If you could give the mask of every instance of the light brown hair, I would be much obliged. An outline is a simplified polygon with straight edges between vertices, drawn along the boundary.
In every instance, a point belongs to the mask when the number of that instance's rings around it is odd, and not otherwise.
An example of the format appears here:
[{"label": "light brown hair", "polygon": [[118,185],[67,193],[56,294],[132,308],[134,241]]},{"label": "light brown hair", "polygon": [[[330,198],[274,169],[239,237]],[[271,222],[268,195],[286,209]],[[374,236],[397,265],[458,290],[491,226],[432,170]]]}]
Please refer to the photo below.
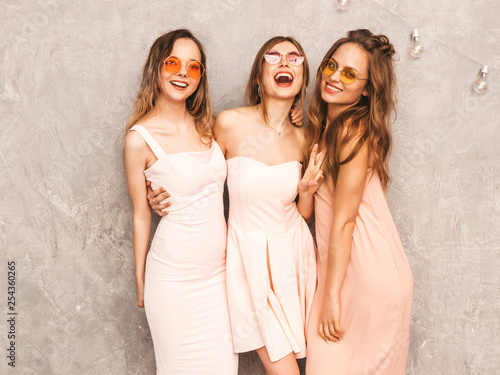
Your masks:
[{"label": "light brown hair", "polygon": [[[163,66],[163,62],[172,52],[175,41],[182,38],[190,39],[198,46],[201,56],[201,62],[206,68],[206,55],[202,45],[196,37],[187,29],[179,29],[167,33],[159,37],[153,44],[143,69],[142,79],[139,91],[134,106],[133,112],[128,121],[126,127],[126,133],[136,123],[152,114],[160,96],[163,95],[160,76],[160,71]],[[211,107],[208,85],[207,76],[206,72],[201,78],[198,86],[194,93],[186,99],[186,107],[189,113],[194,117],[196,129],[200,135],[200,138],[205,137],[212,138],[213,115]]]},{"label": "light brown hair", "polygon": [[268,40],[258,51],[253,63],[249,79],[246,87],[245,96],[245,100],[248,105],[256,105],[262,102],[262,114],[266,122],[268,121],[267,113],[267,109],[265,104],[267,96],[267,92],[262,84],[260,84],[260,96],[259,93],[259,83],[261,83],[263,78],[262,74],[263,72],[264,57],[266,52],[277,44],[283,42],[287,41],[293,44],[304,57],[303,68],[303,81],[301,89],[295,98],[294,103],[300,98],[301,108],[304,108],[304,105],[306,90],[309,80],[309,67],[307,58],[303,49],[299,42],[293,37],[276,36]]},{"label": "light brown hair", "polygon": [[[322,73],[319,67],[317,71],[315,89],[308,108],[309,121],[306,133],[305,166],[307,164],[312,147],[324,136],[327,152],[322,168],[326,177],[330,175],[335,185],[340,166],[347,163],[354,158],[366,141],[370,157],[373,162],[373,168],[378,174],[385,190],[390,182],[388,167],[388,159],[391,148],[391,113],[395,111],[395,76],[392,62],[395,51],[393,46],[385,35],[375,35],[367,29],[356,29],[348,32],[346,37],[340,39],[334,43],[325,55],[324,60],[330,58],[335,51],[342,45],[346,43],[353,43],[358,45],[366,52],[368,59],[369,79],[366,86],[368,96],[361,96],[357,102],[346,109],[333,119],[332,123],[327,125],[327,103],[321,99],[321,86]],[[340,160],[340,152],[348,143],[358,140],[351,154],[344,160]]]}]

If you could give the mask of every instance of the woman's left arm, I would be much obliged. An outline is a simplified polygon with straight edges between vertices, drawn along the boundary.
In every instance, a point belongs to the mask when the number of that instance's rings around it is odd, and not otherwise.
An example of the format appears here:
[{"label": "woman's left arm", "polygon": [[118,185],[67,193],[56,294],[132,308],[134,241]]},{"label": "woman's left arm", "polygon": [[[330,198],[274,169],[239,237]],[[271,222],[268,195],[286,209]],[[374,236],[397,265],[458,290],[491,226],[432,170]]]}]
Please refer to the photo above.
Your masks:
[{"label": "woman's left arm", "polygon": [[[341,327],[340,291],[346,273],[351,251],[353,233],[366,182],[369,159],[368,145],[365,143],[353,159],[340,167],[334,190],[334,218],[331,230],[329,242],[327,271],[322,316],[320,321],[319,332],[324,340],[337,342],[341,340],[345,332]],[[345,160],[353,150],[357,141],[357,139],[346,146],[340,153],[340,160]]]}]

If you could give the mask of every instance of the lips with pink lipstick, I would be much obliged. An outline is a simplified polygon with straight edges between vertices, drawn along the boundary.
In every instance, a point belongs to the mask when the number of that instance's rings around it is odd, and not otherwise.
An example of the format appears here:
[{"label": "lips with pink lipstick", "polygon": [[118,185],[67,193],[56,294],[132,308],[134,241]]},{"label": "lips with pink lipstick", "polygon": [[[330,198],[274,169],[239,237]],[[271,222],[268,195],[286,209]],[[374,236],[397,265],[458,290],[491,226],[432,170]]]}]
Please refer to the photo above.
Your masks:
[{"label": "lips with pink lipstick", "polygon": [[292,74],[290,72],[286,71],[278,71],[274,77],[275,82],[278,86],[283,87],[288,87],[292,85],[294,78]]},{"label": "lips with pink lipstick", "polygon": [[327,82],[325,84],[325,91],[329,93],[336,94],[343,92],[341,89]]},{"label": "lips with pink lipstick", "polygon": [[184,90],[189,86],[187,83],[187,82],[176,80],[172,80],[174,81],[170,81],[170,83],[175,89],[180,90]]}]

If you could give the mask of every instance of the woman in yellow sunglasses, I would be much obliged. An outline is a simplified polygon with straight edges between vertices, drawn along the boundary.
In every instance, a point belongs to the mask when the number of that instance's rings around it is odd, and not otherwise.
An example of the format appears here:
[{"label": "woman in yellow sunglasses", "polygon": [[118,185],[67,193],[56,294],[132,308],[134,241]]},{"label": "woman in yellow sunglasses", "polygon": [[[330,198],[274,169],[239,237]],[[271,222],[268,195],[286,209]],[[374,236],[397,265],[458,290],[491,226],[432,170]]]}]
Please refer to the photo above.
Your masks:
[{"label": "woman in yellow sunglasses", "polygon": [[[389,181],[388,158],[391,146],[390,117],[394,107],[395,77],[392,62],[395,51],[387,37],[363,29],[351,31],[328,50],[317,72],[315,88],[308,112],[310,120],[307,130],[307,155],[317,142],[326,155],[322,168],[326,179],[314,196],[314,208],[318,251],[318,286],[308,327],[308,356],[306,372],[312,375],[364,375],[368,374],[405,375],[408,355],[413,287],[412,273],[386,201],[385,192]],[[303,213],[306,217],[313,214],[313,206],[309,205]]]}]

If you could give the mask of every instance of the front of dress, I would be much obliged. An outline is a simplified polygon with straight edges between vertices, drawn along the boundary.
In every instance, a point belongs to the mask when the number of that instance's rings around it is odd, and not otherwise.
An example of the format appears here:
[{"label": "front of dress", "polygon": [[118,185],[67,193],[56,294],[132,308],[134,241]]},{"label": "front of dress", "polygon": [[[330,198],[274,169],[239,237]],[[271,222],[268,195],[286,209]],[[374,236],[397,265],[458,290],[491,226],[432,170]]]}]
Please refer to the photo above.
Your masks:
[{"label": "front of dress", "polygon": [[377,174],[370,169],[355,224],[350,258],[340,293],[341,327],[346,332],[341,342],[328,344],[319,336],[318,329],[323,302],[328,256],[329,239],[334,217],[333,189],[324,183],[318,190],[314,198],[317,243],[318,247],[318,287],[314,300],[308,328],[308,359],[306,365],[306,374],[315,375],[405,375],[408,357],[413,289],[413,276],[388,206],[383,188]]},{"label": "front of dress", "polygon": [[131,129],[139,132],[159,160],[144,172],[153,189],[164,187],[171,194],[169,214],[162,218],[156,230],[146,261],[145,288],[145,310],[153,341],[158,375],[206,374],[211,375],[236,375],[238,367],[238,359],[233,350],[227,300],[225,263],[226,227],[223,209],[223,189],[226,176],[226,167],[223,154],[215,140],[209,150],[166,154],[146,129],[139,125],[134,125]]},{"label": "front of dress", "polygon": [[254,350],[265,346],[272,362],[276,361],[293,352],[297,358],[305,358],[305,325],[309,314],[316,285],[315,247],[309,228],[298,211],[295,202],[298,181],[301,177],[301,164],[296,161],[270,166],[248,157],[238,156],[227,160],[228,172],[228,186],[230,205],[228,227],[227,258],[227,284],[232,332],[235,352],[239,353]]}]

